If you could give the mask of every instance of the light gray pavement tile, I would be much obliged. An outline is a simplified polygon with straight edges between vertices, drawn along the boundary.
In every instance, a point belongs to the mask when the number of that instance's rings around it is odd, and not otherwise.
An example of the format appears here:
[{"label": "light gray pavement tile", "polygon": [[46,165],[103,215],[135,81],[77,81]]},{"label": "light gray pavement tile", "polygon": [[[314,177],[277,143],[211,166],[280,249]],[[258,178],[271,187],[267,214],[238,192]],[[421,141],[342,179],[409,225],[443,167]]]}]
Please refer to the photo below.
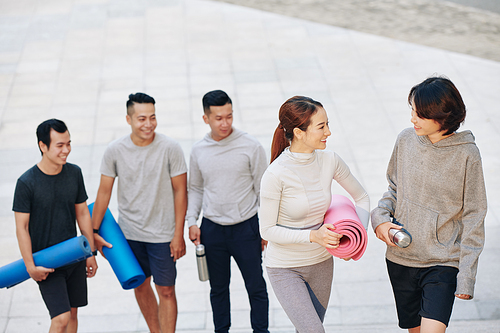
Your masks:
[{"label": "light gray pavement tile", "polygon": [[251,71],[252,70],[244,71],[243,70],[234,73],[234,79],[236,83],[257,83],[264,82],[264,83],[278,80],[278,76],[276,72],[267,70],[263,70]]},{"label": "light gray pavement tile", "polygon": [[191,331],[189,330],[198,331],[204,331],[207,325],[207,317],[205,311],[195,312],[197,311],[186,311],[179,314],[177,322],[177,330],[182,331]]},{"label": "light gray pavement tile", "polygon": [[29,61],[52,60],[56,60],[61,58],[61,54],[65,45],[61,39],[56,41],[34,41],[25,43],[21,57],[20,61]]},{"label": "light gray pavement tile", "polygon": [[10,317],[7,323],[4,333],[23,333],[32,331],[45,332],[49,330],[50,325],[50,321],[48,315],[43,316],[37,315],[31,315],[28,317]]},{"label": "light gray pavement tile", "polygon": [[87,316],[83,314],[79,315],[79,332],[84,333],[94,333],[109,332],[118,333],[147,332],[139,329],[142,327],[139,324],[141,314],[137,313],[135,314],[104,315],[95,315]]},{"label": "light gray pavement tile", "polygon": [[21,84],[14,84],[10,92],[10,96],[14,97],[18,96],[25,97],[23,96],[35,95],[39,94],[50,95],[54,94],[55,89],[56,85],[54,81],[49,80],[44,82],[37,82]]},{"label": "light gray pavement tile", "polygon": [[72,9],[71,13],[70,28],[72,30],[87,30],[101,28],[105,26],[107,19],[107,9],[105,5],[96,3],[92,4],[84,4],[75,4]]},{"label": "light gray pavement tile", "polygon": [[17,67],[16,72],[21,74],[26,73],[47,73],[45,72],[52,73],[58,71],[60,65],[60,61],[57,59],[51,59],[49,60],[21,60]]},{"label": "light gray pavement tile", "polygon": [[401,329],[393,326],[385,325],[367,324],[369,325],[361,325],[353,324],[355,325],[343,326],[334,325],[325,327],[328,332],[353,333],[363,333],[368,331],[375,333],[400,333]]},{"label": "light gray pavement tile", "polygon": [[333,288],[335,288],[339,295],[339,299],[332,302],[332,305],[337,304],[343,307],[369,306],[386,305],[392,305],[394,301],[390,284],[386,279],[378,281],[357,281],[341,283],[343,282],[334,283]]},{"label": "light gray pavement tile", "polygon": [[[0,131],[0,150],[8,150],[13,148],[11,143],[15,142],[18,149],[28,148],[33,145],[34,141],[36,145],[36,133],[35,135],[36,128],[41,121],[45,120],[49,116],[43,116],[34,120],[32,118],[24,119],[20,119],[17,121],[6,122],[2,122],[2,131]],[[22,129],[27,127],[32,128],[32,131],[23,133]],[[49,95],[50,99],[53,96]],[[39,122],[38,119],[42,119]],[[29,135],[33,133],[33,136]]]},{"label": "light gray pavement tile", "polygon": [[51,105],[53,97],[53,93],[49,93],[41,94],[43,93],[33,94],[26,94],[24,92],[17,94],[11,94],[7,101],[6,107],[6,111],[3,112],[6,113],[14,109],[23,108],[32,108],[36,107],[42,109],[40,110],[48,109]]},{"label": "light gray pavement tile", "polygon": [[273,327],[279,329],[290,329],[294,332],[293,326],[283,309],[279,307],[275,307],[270,310],[270,320],[271,326],[269,327]]},{"label": "light gray pavement tile", "polygon": [[477,302],[474,300],[468,300],[468,301],[457,299],[454,304],[451,320],[472,320],[487,319],[485,318],[481,318],[480,314],[477,307]]},{"label": "light gray pavement tile", "polygon": [[[30,28],[27,34],[27,41],[37,41],[60,40],[64,40],[66,32],[68,28],[69,24],[69,16],[64,13],[60,15],[51,13],[44,14],[39,11],[32,18],[30,24]],[[39,9],[45,6],[37,6]]]},{"label": "light gray pavement tile", "polygon": [[92,29],[69,30],[65,42],[63,55],[65,59],[99,60],[100,62],[105,45],[106,30],[103,28],[96,28]]},{"label": "light gray pavement tile", "polygon": [[482,321],[474,321],[452,321],[448,327],[447,332],[452,333],[467,333],[471,332],[478,333],[495,333],[500,331],[500,321],[493,321],[495,320],[490,321],[486,320]]},{"label": "light gray pavement tile", "polygon": [[27,33],[28,22],[22,23],[11,22],[16,19],[7,19],[3,18],[0,22],[0,26],[2,31],[4,32],[0,38],[0,51],[2,52],[15,53],[13,54],[20,53],[22,50],[24,45],[23,42]]},{"label": "light gray pavement tile", "polygon": [[[173,91],[180,90],[185,90],[185,92],[181,92],[182,95],[189,92],[189,79],[187,75],[187,69],[183,68],[182,72],[186,74],[176,74],[175,71],[170,71],[170,69],[165,69],[166,75],[157,75],[158,73],[156,71],[147,76],[144,81],[146,91],[149,91],[151,89],[156,89],[163,88],[163,92],[162,96],[158,96],[155,98],[166,98],[163,94],[166,94],[172,96],[178,95],[171,92]],[[179,67],[183,67],[187,67],[187,65],[179,65]]]},{"label": "light gray pavement tile", "polygon": [[[329,305],[326,312],[324,320],[324,324],[325,326],[334,325],[340,325],[342,322],[342,307],[340,306],[335,306]],[[335,298],[330,297],[330,301],[331,300],[330,304],[335,302]]]},{"label": "light gray pavement tile", "polygon": [[6,63],[8,64],[0,64],[0,74],[4,75],[5,74],[10,74],[15,72],[16,68],[16,64],[10,63]]},{"label": "light gray pavement tile", "polygon": [[396,310],[394,305],[384,304],[380,304],[378,305],[366,305],[346,306],[342,306],[341,311],[341,323],[336,323],[346,327],[352,325],[371,325],[376,324],[393,323],[396,327],[397,319]]},{"label": "light gray pavement tile", "polygon": [[173,124],[165,126],[158,126],[157,129],[158,133],[162,133],[168,136],[175,136],[179,138],[179,140],[188,140],[192,138],[191,127],[192,126],[188,123],[184,124]]},{"label": "light gray pavement tile", "polygon": [[17,85],[24,85],[47,84],[51,83],[56,84],[59,74],[56,72],[33,72],[29,71],[26,73],[15,73],[12,83],[14,87]]},{"label": "light gray pavement tile", "polygon": [[[275,112],[271,112],[271,110],[275,110],[279,108],[283,102],[283,98],[281,98],[281,94],[278,87],[273,84],[271,86],[265,84],[261,85],[265,87],[267,86],[268,92],[252,92],[246,93],[240,92],[236,94],[238,101],[238,112],[241,114],[242,120],[262,120],[262,118],[269,120],[277,119]],[[256,110],[253,114],[246,110]]]},{"label": "light gray pavement tile", "polygon": [[78,84],[86,86],[88,82],[92,82],[101,75],[101,65],[100,61],[98,61],[87,58],[88,59],[69,59],[62,62],[58,77],[59,85],[67,85],[71,84],[75,85]]},{"label": "light gray pavement tile", "polygon": [[[483,301],[479,300],[476,304],[481,319],[490,320],[497,320],[500,315],[500,305],[497,300],[485,300]],[[500,325],[497,326],[500,328]]]},{"label": "light gray pavement tile", "polygon": [[[40,295],[37,283],[33,279],[29,279],[13,287],[13,291],[12,300],[9,311],[9,317],[14,318],[23,318],[28,319],[28,318],[45,316],[46,317],[44,321],[50,318],[44,303]],[[5,292],[3,288],[0,292]],[[27,309],[27,305],[29,305],[29,310]]]}]

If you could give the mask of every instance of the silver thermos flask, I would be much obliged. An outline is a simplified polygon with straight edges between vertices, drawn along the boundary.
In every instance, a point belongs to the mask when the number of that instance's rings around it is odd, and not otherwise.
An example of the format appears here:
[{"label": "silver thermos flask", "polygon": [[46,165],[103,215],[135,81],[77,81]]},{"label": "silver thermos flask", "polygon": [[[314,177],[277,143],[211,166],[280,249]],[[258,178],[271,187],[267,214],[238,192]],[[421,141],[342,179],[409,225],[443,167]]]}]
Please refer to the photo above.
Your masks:
[{"label": "silver thermos flask", "polygon": [[404,228],[400,229],[391,228],[390,230],[389,228],[389,235],[392,242],[401,248],[405,248],[407,247],[411,244],[412,240],[411,234],[405,229]]},{"label": "silver thermos flask", "polygon": [[206,256],[205,252],[205,248],[203,244],[200,244],[196,246],[196,256],[197,264],[199,279],[201,281],[206,281],[209,279],[209,275]]}]

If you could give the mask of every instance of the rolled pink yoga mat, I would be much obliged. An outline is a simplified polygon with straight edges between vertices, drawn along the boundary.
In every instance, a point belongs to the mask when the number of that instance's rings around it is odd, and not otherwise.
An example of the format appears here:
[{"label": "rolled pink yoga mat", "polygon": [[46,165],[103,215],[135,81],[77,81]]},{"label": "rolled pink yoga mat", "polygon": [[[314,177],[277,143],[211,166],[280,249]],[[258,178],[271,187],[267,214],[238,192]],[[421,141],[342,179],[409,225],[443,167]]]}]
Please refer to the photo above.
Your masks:
[{"label": "rolled pink yoga mat", "polygon": [[353,203],[346,197],[342,195],[333,195],[332,198],[331,204],[325,215],[324,223],[333,225],[336,227],[335,232],[342,235],[339,247],[335,249],[326,249],[334,256],[340,258],[351,258],[354,260],[359,260],[365,252],[367,244],[367,233],[364,227],[358,217]]}]

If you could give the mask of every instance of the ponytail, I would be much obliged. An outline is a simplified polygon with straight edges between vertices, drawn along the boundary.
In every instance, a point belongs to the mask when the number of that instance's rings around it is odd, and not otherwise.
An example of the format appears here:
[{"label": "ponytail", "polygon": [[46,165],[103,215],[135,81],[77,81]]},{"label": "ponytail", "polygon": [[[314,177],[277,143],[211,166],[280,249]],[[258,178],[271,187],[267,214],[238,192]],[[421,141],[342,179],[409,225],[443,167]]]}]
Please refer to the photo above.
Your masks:
[{"label": "ponytail", "polygon": [[290,141],[285,137],[285,131],[282,125],[280,124],[279,124],[274,133],[274,134],[271,147],[271,163],[290,145]]}]

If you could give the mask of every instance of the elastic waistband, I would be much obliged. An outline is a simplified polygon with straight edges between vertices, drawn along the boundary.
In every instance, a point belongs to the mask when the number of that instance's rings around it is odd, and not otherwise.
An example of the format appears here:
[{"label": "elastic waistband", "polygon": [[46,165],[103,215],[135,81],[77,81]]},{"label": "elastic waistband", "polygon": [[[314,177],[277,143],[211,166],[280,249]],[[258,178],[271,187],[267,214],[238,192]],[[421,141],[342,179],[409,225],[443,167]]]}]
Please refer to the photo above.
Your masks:
[{"label": "elastic waistband", "polygon": [[210,219],[205,217],[202,218],[202,224],[203,222],[203,221],[207,221],[211,223],[215,224],[222,227],[234,227],[243,224],[243,223],[251,221],[255,219],[258,219],[258,214],[256,214],[251,217],[243,221],[234,223],[232,224],[221,224]]}]

